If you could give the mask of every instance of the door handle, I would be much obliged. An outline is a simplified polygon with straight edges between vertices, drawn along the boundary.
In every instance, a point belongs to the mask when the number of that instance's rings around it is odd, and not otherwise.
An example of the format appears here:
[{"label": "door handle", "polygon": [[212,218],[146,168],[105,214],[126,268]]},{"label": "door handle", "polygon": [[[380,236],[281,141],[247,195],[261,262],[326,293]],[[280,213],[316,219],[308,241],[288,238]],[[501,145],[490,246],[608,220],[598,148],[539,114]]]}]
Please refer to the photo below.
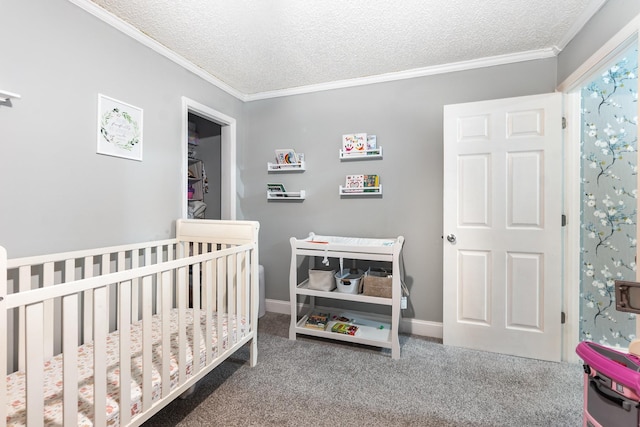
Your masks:
[{"label": "door handle", "polygon": [[454,234],[450,234],[446,236],[447,240],[451,243],[455,243],[456,241],[456,236]]}]

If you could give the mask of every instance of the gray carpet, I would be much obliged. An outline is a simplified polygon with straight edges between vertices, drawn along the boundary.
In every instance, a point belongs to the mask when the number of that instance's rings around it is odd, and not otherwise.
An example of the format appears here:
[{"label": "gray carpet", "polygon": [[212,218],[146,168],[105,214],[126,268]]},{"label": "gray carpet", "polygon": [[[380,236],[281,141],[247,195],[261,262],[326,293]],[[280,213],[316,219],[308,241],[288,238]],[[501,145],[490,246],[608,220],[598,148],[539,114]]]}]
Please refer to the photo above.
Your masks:
[{"label": "gray carpet", "polygon": [[552,363],[443,346],[438,342],[414,336],[401,336],[401,360],[391,360],[390,351],[301,336],[295,342],[288,339],[289,315],[267,313],[259,322],[258,365],[252,369],[248,364],[248,349],[244,348],[201,381],[196,392],[188,399],[174,401],[145,424],[145,426],[364,426],[469,426],[473,427],[506,426],[580,426],[582,418],[582,368],[580,364]]}]

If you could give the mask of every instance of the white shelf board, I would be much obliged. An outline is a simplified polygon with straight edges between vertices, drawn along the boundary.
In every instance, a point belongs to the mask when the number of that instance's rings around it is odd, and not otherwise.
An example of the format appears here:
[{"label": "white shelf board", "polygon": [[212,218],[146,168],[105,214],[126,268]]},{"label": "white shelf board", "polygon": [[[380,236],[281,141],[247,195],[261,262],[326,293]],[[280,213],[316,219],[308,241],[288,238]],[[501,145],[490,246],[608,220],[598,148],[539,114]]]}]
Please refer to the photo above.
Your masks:
[{"label": "white shelf board", "polygon": [[0,102],[5,102],[11,99],[20,99],[21,95],[14,93],[8,91],[0,90]]},{"label": "white shelf board", "polygon": [[305,161],[301,161],[303,162],[292,164],[286,164],[270,163],[272,162],[267,163],[267,172],[300,172],[306,170],[306,165]]},{"label": "white shelf board", "polygon": [[[329,321],[325,330],[316,329],[304,327],[308,314],[304,315],[296,324],[296,333],[316,336],[326,338],[382,347],[387,348],[391,348],[391,331],[390,316],[379,315],[375,317],[361,313],[347,312],[337,308],[326,307],[332,319],[335,316],[343,316],[354,320],[351,322],[339,322],[333,319]],[[353,324],[359,328],[354,335],[343,334],[330,331],[335,323],[342,323]],[[325,306],[322,310],[313,310],[316,311],[325,311]]]},{"label": "white shelf board", "polygon": [[287,201],[304,200],[306,196],[305,190],[301,190],[299,191],[275,192],[267,191],[267,200]]},{"label": "white shelf board", "polygon": [[352,153],[348,153],[344,152],[341,148],[339,151],[339,158],[342,160],[360,160],[381,159],[383,156],[382,146],[377,148],[363,151],[365,152]]},{"label": "white shelf board", "polygon": [[381,305],[392,305],[392,298],[377,297],[360,294],[352,294],[340,292],[336,290],[330,291],[322,291],[310,289],[308,287],[308,279],[305,280],[297,286],[296,294],[340,300],[351,301],[366,303],[371,303]]},{"label": "white shelf board", "polygon": [[382,195],[382,185],[375,187],[366,187],[366,190],[372,190],[370,191],[365,191],[365,189],[356,191],[346,189],[346,188],[341,185],[339,187],[339,194],[342,196],[378,196]]}]

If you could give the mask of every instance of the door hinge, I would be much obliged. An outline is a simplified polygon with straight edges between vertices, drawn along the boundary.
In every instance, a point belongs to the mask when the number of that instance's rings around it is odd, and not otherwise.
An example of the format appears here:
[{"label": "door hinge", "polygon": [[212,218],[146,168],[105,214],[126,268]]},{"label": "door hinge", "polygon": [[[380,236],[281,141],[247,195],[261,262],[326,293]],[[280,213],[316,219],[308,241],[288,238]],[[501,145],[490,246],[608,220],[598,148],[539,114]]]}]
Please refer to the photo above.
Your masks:
[{"label": "door hinge", "polygon": [[561,314],[561,324],[565,324],[566,322],[566,315],[564,311],[562,311]]},{"label": "door hinge", "polygon": [[567,121],[565,117],[562,117],[562,129],[566,129],[567,125]]},{"label": "door hinge", "polygon": [[564,214],[562,214],[561,217],[561,226],[563,227],[567,225],[567,216]]}]

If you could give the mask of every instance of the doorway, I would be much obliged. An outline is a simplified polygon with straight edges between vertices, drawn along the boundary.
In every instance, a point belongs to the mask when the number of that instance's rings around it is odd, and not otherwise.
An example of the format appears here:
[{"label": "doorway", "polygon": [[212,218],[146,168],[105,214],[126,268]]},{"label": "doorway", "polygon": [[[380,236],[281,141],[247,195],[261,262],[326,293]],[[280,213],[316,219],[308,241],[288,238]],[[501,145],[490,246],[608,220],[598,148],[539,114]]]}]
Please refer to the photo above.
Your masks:
[{"label": "doorway", "polygon": [[[630,182],[622,184],[622,174],[637,183],[637,166],[632,166],[629,161],[637,162],[637,97],[633,103],[636,114],[624,113],[627,118],[631,117],[634,123],[629,123],[618,110],[603,122],[598,116],[605,110],[618,109],[616,105],[600,106],[600,95],[610,98],[604,91],[613,91],[610,73],[621,74],[619,61],[635,46],[635,67],[637,67],[637,54],[638,42],[636,26],[627,25],[560,85],[557,89],[565,94],[565,111],[567,119],[565,162],[565,210],[568,220],[565,229],[565,288],[563,297],[567,323],[563,332],[564,352],[568,361],[578,361],[574,346],[586,339],[626,348],[624,342],[634,335],[632,317],[616,312],[614,304],[608,310],[611,280],[620,279],[620,274],[632,280],[638,277],[635,261],[637,246],[636,219],[626,216],[618,228],[614,226],[615,242],[606,231],[598,230],[611,217],[612,221],[620,212],[620,201],[623,202],[625,212],[636,214],[638,199]],[[622,139],[633,142],[614,162],[616,168],[623,165],[627,170],[620,173],[611,169],[611,148],[618,150],[617,146],[609,146],[610,142],[618,143]],[[626,80],[623,87],[616,88],[612,101],[624,92],[638,92],[637,70],[635,81]],[[602,187],[609,181],[609,191],[593,190],[584,185],[587,179],[591,186]],[[617,205],[605,211],[597,207],[609,205],[614,198]],[[619,134],[624,126],[623,133],[634,132],[635,136]],[[604,157],[594,163],[595,155]],[[609,161],[605,157],[605,150],[609,155]],[[590,102],[583,103],[585,96]],[[640,328],[636,320],[636,331]],[[627,224],[628,217],[633,224]],[[628,151],[630,146],[636,151]]]},{"label": "doorway", "polygon": [[188,116],[189,133],[188,138],[188,192],[187,213],[188,218],[207,219],[221,219],[221,174],[220,169],[221,163],[221,129],[220,125],[189,111]]},{"label": "doorway", "polygon": [[[206,180],[200,175],[197,179],[203,179],[202,185],[203,193],[202,201],[206,206],[204,218],[213,219],[236,220],[236,120],[222,113],[188,98],[182,97],[182,104],[183,141],[182,148],[183,157],[182,164],[182,186],[184,190],[182,200],[182,218],[189,218],[189,168],[190,162],[189,151],[195,149],[197,158],[203,162]],[[198,145],[189,144],[190,127],[198,132],[202,132],[202,136]],[[208,191],[204,190],[207,185]]]},{"label": "doorway", "polygon": [[594,341],[607,346],[626,348],[635,337],[635,314],[615,311],[615,280],[636,280],[637,215],[637,142],[638,46],[634,43],[586,81],[581,88],[581,157],[580,193],[581,197],[580,292],[580,340]]}]

